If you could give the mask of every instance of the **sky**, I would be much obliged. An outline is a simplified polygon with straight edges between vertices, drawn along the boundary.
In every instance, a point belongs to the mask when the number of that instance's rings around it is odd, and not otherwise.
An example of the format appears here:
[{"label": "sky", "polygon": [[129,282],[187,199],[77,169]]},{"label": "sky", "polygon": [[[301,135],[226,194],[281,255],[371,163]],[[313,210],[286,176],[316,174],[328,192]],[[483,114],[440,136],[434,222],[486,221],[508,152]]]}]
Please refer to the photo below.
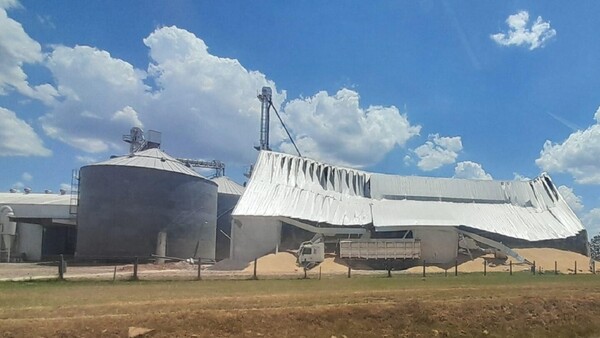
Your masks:
[{"label": "sky", "polygon": [[[592,235],[600,232],[600,47],[598,41],[600,2],[582,1],[566,5],[558,1],[451,2],[430,0],[385,2],[331,1],[134,1],[30,1],[0,0],[0,191],[31,189],[35,192],[70,188],[73,169],[129,152],[121,137],[133,127],[162,132],[162,149],[173,156],[226,162],[226,174],[242,184],[245,172],[258,156],[253,147],[259,143],[260,103],[256,96],[264,85],[273,88],[273,101],[303,155],[330,163],[390,174],[505,180],[531,179],[546,171]],[[271,118],[271,147],[276,151],[296,153],[277,119]]]}]

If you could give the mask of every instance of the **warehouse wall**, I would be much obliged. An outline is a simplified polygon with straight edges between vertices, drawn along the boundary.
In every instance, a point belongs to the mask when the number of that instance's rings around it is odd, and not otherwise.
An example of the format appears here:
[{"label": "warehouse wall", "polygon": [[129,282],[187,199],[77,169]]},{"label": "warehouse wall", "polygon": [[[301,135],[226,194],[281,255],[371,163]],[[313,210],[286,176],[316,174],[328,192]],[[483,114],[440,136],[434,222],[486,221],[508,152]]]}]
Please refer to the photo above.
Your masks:
[{"label": "warehouse wall", "polygon": [[249,261],[273,251],[277,248],[280,242],[281,234],[281,222],[271,217],[235,217],[231,227],[232,238],[231,245],[231,251],[230,258],[239,261]]},{"label": "warehouse wall", "polygon": [[454,228],[442,227],[418,227],[413,229],[414,237],[421,240],[421,257],[429,264],[445,264],[454,262],[458,253],[458,234]]},{"label": "warehouse wall", "polygon": [[43,229],[42,225],[25,223],[17,223],[17,242],[12,253],[14,258],[20,257],[27,261],[40,261],[42,258],[42,249]]}]

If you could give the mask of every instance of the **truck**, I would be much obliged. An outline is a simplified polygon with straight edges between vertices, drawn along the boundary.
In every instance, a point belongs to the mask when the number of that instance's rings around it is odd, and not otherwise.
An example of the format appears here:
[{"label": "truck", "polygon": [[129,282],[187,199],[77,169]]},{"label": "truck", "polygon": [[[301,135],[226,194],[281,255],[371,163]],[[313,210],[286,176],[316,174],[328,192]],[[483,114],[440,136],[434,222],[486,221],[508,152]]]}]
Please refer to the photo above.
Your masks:
[{"label": "truck", "polygon": [[[340,240],[337,245],[336,258],[344,261],[349,265],[354,265],[358,264],[369,265],[378,268],[390,269],[394,266],[401,265],[405,263],[413,262],[421,258],[421,243],[419,239],[407,238],[395,238],[391,239],[356,239]],[[307,269],[311,269],[325,260],[325,245],[321,240],[315,241],[308,241],[301,244],[297,254],[297,264]]]}]

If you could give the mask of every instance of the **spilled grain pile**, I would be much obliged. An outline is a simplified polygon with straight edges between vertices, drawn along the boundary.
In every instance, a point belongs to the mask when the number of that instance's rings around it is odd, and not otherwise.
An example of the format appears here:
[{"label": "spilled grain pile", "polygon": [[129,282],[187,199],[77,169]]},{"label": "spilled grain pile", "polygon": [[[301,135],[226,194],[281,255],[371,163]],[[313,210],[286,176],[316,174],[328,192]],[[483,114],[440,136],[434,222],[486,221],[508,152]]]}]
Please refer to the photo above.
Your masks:
[{"label": "spilled grain pile", "polygon": [[[278,253],[272,253],[261,257],[257,259],[256,266],[257,273],[296,273],[302,270],[301,268],[296,265],[296,257],[292,253],[286,252],[280,252]],[[254,262],[252,262],[242,271],[249,272],[254,272]]]},{"label": "spilled grain pile", "polygon": [[[550,248],[527,248],[523,249],[515,249],[515,251],[531,263],[535,262],[538,271],[554,271],[555,262],[560,273],[567,274],[574,273],[575,267],[575,262],[577,262],[577,273],[590,273],[590,260],[588,256],[573,252]],[[487,264],[486,270],[489,272],[508,272],[510,268],[510,261],[513,261],[513,271],[530,271],[531,265],[518,263],[512,258],[502,261],[494,258],[493,254],[487,254],[462,263],[458,265],[458,271],[463,273],[476,272],[482,272],[484,269],[484,260]],[[428,266],[425,270],[429,273],[437,273],[444,272],[444,269],[434,266]],[[422,273],[422,266],[409,268],[406,272],[413,273]],[[453,265],[448,271],[453,271]]]},{"label": "spilled grain pile", "polygon": [[[303,273],[303,268],[297,265],[295,255],[289,252],[280,252],[266,255],[257,260],[257,273],[268,274],[275,274],[280,273],[284,274],[293,273]],[[337,262],[333,256],[327,256],[323,262],[310,271],[316,272],[320,270],[323,273],[328,274],[343,273],[347,272],[347,266],[344,265]],[[254,268],[254,262],[251,262],[248,267],[242,270],[246,272],[253,272]]]}]

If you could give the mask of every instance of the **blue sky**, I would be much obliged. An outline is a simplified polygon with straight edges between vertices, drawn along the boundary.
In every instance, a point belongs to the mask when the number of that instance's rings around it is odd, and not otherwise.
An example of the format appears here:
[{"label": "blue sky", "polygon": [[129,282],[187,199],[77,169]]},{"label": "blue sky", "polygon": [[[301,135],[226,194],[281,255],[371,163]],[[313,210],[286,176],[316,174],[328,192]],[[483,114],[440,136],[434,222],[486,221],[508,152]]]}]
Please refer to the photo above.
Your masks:
[{"label": "blue sky", "polygon": [[[128,151],[121,138],[134,125],[163,132],[163,149],[173,156],[223,160],[232,179],[243,182],[242,173],[257,155],[252,148],[258,141],[260,103],[255,96],[263,85],[274,87],[274,101],[304,154],[324,161],[392,174],[508,180],[534,177],[546,170],[593,234],[600,230],[600,93],[600,44],[596,43],[600,22],[596,19],[600,4],[587,0],[565,8],[563,3],[518,1],[496,2],[464,1],[369,2],[327,1],[280,2],[134,1],[30,1],[0,0],[0,103],[0,190],[31,188],[35,191],[55,190],[70,182],[71,170]],[[280,126],[273,120],[272,146],[275,150],[293,152]]]}]

